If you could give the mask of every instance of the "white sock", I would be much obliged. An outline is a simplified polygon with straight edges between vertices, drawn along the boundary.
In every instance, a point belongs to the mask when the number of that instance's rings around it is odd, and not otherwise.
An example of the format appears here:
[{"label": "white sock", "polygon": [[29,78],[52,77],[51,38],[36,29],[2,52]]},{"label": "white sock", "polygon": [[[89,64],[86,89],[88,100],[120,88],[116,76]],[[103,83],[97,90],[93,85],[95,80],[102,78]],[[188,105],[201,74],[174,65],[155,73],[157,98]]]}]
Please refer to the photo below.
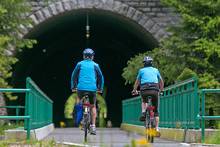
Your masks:
[{"label": "white sock", "polygon": [[156,127],[156,131],[159,131],[159,127]]}]

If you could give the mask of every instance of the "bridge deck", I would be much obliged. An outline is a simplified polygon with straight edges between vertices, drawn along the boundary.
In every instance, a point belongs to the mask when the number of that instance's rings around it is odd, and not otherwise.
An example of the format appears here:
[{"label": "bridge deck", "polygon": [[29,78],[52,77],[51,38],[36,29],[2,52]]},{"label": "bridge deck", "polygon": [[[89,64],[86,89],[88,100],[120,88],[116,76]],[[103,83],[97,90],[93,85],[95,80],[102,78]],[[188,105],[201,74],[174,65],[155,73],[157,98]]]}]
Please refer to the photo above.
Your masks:
[{"label": "bridge deck", "polygon": [[[88,135],[88,145],[94,146],[105,147],[125,147],[126,145],[130,145],[131,147],[131,141],[135,139],[136,140],[142,139],[144,137],[143,136],[133,133],[129,133],[121,130],[118,128],[98,128],[97,130],[97,134],[96,136],[92,135]],[[78,128],[57,128],[53,133],[49,135],[46,139],[55,139],[56,142],[65,142],[78,144],[82,144],[83,142],[83,131],[82,131]],[[156,138],[153,147],[176,147],[183,146],[181,143]]]}]

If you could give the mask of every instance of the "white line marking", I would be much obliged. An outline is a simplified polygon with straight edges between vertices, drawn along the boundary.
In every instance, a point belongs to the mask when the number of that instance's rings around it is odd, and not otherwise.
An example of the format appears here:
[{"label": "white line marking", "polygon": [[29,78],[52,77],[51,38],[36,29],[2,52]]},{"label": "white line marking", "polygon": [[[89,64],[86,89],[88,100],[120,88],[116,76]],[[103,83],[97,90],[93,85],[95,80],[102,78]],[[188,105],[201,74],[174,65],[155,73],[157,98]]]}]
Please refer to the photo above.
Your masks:
[{"label": "white line marking", "polygon": [[181,145],[186,146],[190,146],[190,144],[184,143],[180,143]]},{"label": "white line marking", "polygon": [[72,145],[80,147],[97,147],[99,146],[94,146],[82,144],[75,143],[69,142],[56,142],[59,143],[66,145]]}]

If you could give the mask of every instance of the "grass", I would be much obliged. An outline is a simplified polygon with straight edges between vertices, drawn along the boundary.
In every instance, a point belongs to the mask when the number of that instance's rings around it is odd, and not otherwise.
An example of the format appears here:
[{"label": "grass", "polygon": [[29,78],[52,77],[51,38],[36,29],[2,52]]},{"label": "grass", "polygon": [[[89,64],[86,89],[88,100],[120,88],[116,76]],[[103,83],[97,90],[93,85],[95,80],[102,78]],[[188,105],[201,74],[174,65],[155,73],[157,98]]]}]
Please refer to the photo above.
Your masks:
[{"label": "grass", "polygon": [[211,144],[220,144],[220,131],[217,132],[213,135],[210,137],[206,139],[206,143]]},{"label": "grass", "polygon": [[[211,136],[205,139],[205,142],[209,144],[220,144],[220,130],[218,131]],[[220,129],[220,122],[218,125],[218,129]]]},{"label": "grass", "polygon": [[14,147],[26,147],[24,146],[33,147],[67,147],[67,145],[57,144],[56,143],[54,140],[38,141],[37,140],[25,141],[16,142],[15,140],[2,140],[4,141],[0,141],[0,147],[9,147],[7,146]]},{"label": "grass", "polygon": [[0,127],[0,135],[4,135],[4,131],[10,129],[21,127],[25,126],[23,124],[23,122],[18,122],[20,123],[9,123],[1,124]]}]

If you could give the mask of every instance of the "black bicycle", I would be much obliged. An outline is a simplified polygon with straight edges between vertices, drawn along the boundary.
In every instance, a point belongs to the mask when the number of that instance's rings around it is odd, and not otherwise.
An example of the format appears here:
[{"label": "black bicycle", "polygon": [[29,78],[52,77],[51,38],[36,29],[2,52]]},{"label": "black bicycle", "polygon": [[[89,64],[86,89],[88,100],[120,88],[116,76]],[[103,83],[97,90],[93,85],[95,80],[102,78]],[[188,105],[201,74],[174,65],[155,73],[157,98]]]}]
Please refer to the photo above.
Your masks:
[{"label": "black bicycle", "polygon": [[[146,136],[147,141],[153,143],[154,141],[154,137],[156,136],[160,136],[156,130],[156,119],[154,113],[156,112],[154,112],[156,107],[155,106],[154,107],[152,103],[153,97],[151,96],[146,97],[148,98],[148,107],[146,109],[146,114],[144,124],[144,126],[146,130],[145,134]],[[140,94],[140,91],[137,91],[137,93],[132,93],[132,95],[136,95]]]},{"label": "black bicycle", "polygon": [[155,108],[156,107],[152,105],[152,99],[154,99],[150,96],[148,96],[148,106],[146,110],[146,117],[144,125],[145,125],[146,131],[146,137],[149,142],[153,143],[154,141],[154,137],[157,136],[157,132],[155,126],[156,128],[156,120],[154,114]]},{"label": "black bicycle", "polygon": [[84,133],[84,141],[87,142],[87,136],[90,131],[91,117],[91,105],[89,101],[89,95],[87,94],[86,93],[84,97],[83,95],[82,101],[83,105],[83,117],[82,122]]}]

